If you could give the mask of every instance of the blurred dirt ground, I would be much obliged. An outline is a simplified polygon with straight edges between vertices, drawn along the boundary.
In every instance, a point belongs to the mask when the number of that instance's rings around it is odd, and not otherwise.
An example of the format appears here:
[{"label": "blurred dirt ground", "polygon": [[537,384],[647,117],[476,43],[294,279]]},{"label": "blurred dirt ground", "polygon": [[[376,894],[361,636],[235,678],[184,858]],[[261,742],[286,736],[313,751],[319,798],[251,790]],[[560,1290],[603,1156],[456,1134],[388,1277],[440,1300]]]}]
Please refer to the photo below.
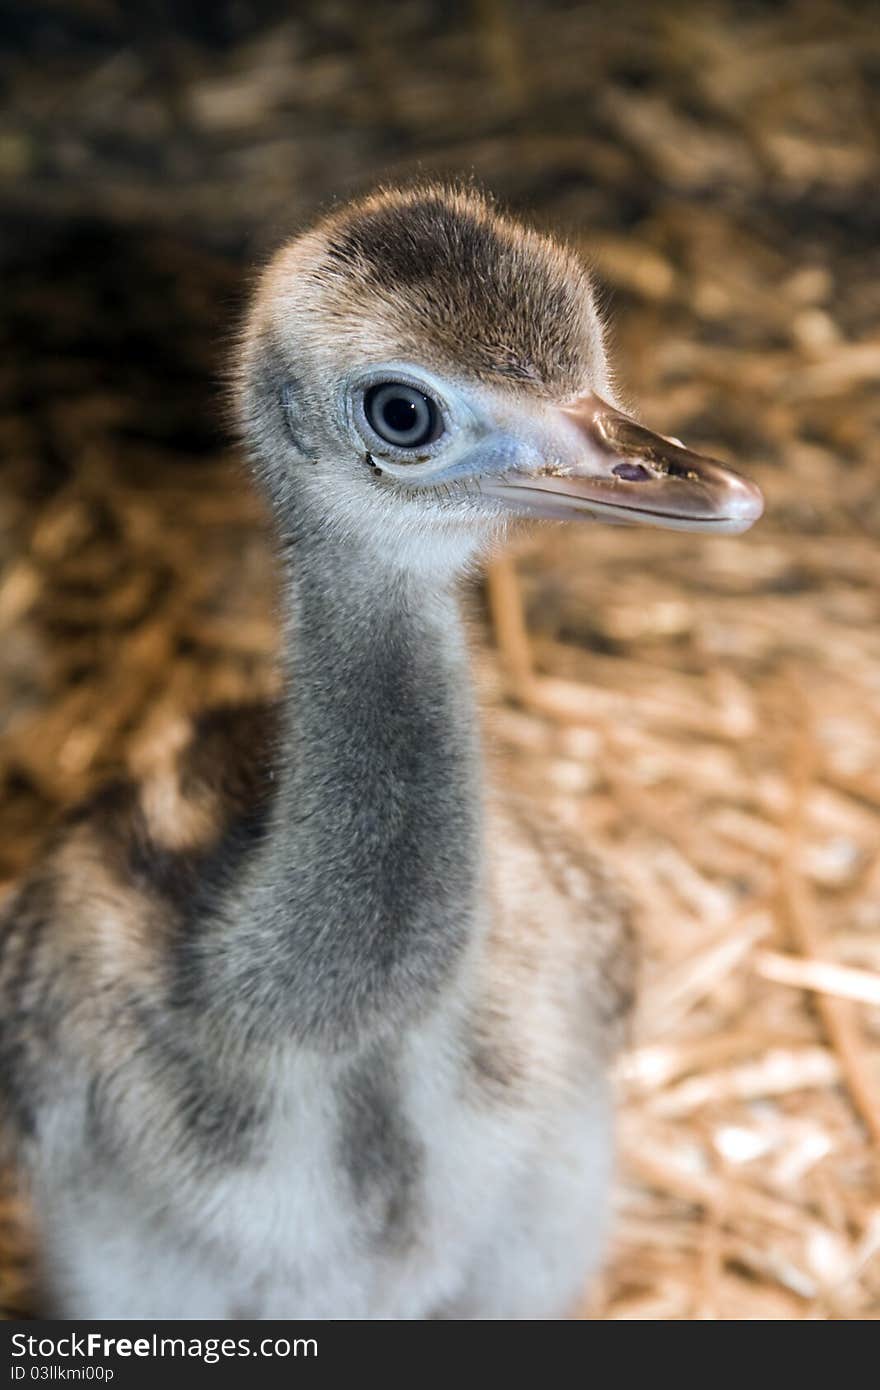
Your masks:
[{"label": "blurred dirt ground", "polygon": [[[489,731],[509,779],[586,835],[625,876],[638,900],[646,969],[633,1046],[621,1067],[621,1159],[612,1260],[582,1315],[607,1318],[876,1318],[880,1312],[880,327],[880,31],[874,6],[809,0],[778,4],[396,3],[118,5],[108,0],[0,0],[0,257],[3,269],[0,377],[0,876],[8,884],[33,855],[52,816],[158,733],[173,711],[273,687],[272,570],[262,521],[226,433],[221,372],[251,263],[314,209],[380,179],[435,171],[474,175],[514,208],[573,237],[595,264],[610,319],[621,390],[649,424],[740,465],[766,488],[769,515],[748,538],[723,540],[584,527],[537,532],[476,598]],[[12,1192],[0,1213],[0,1303],[27,1307],[26,1239]]]}]

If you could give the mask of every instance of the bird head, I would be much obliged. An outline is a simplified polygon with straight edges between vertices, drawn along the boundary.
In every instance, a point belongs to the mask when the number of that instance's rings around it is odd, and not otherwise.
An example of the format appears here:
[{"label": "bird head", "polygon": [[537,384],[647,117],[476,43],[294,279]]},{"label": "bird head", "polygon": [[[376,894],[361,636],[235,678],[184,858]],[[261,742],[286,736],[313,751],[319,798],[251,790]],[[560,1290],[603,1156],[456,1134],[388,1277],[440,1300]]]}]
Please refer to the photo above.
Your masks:
[{"label": "bird head", "polygon": [[514,517],[635,524],[718,534],[742,533],[760,517],[764,505],[758,488],[725,466],[648,429],[617,408],[589,273],[573,251],[501,214],[474,190],[434,186],[381,192],[334,213],[281,249],[262,277],[245,331],[240,388],[241,423],[282,528],[294,537],[305,524],[373,544],[390,561],[406,566],[459,566],[504,534]]}]

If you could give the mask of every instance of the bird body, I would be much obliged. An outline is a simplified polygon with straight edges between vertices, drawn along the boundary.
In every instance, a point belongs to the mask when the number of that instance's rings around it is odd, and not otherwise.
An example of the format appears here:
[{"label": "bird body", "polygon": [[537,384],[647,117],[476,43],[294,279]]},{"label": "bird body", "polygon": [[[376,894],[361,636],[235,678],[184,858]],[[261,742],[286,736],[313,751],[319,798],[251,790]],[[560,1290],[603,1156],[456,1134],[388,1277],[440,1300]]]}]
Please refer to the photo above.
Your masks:
[{"label": "bird body", "polygon": [[[401,994],[396,1019],[364,1018],[365,1043],[332,1041],[345,1024],[328,1018],[326,1045],[293,1043],[298,1018],[267,1020],[268,999],[241,1007],[242,980],[220,1005],[182,948],[244,846],[262,846],[274,789],[272,739],[281,711],[257,708],[213,714],[179,735],[176,755],[140,782],[112,787],[72,815],[20,897],[5,953],[6,1033],[18,1037],[19,1050],[5,1058],[20,1133],[35,1139],[32,1176],[50,1306],[77,1317],[304,1317],[549,1316],[573,1306],[604,1235],[611,1143],[605,1066],[627,1009],[630,959],[623,905],[596,865],[591,872],[563,839],[499,804],[480,819],[489,846],[477,907],[462,907],[460,942],[433,965],[439,979],[411,979],[415,1008]],[[283,960],[266,959],[278,1006],[296,994]],[[48,912],[63,919],[63,932],[44,929]],[[336,980],[329,980],[327,1008],[336,1011]]]},{"label": "bird body", "polygon": [[601,336],[586,274],[571,253],[503,218],[473,192],[433,188],[380,194],[333,215],[282,252],[262,278],[241,345],[239,399],[243,436],[275,518],[283,597],[284,692],[276,706],[214,712],[166,740],[153,767],[72,812],[6,911],[0,948],[0,1050],[5,1108],[33,1185],[48,1306],[66,1317],[561,1317],[572,1310],[602,1250],[612,1145],[607,1073],[631,995],[630,935],[625,902],[588,854],[485,785],[457,582],[505,533],[514,512],[629,517],[641,495],[657,524],[744,529],[760,510],[747,483],[630,422],[613,407]]}]

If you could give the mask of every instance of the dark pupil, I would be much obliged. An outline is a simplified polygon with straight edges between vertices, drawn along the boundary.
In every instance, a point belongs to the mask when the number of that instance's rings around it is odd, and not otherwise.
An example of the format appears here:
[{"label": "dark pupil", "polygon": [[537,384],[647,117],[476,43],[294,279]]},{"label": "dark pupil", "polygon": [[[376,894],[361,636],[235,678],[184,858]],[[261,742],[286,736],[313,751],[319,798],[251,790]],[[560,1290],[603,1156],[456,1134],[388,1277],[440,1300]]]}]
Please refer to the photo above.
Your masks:
[{"label": "dark pupil", "polygon": [[402,396],[398,396],[387,400],[382,407],[382,416],[384,422],[390,430],[396,433],[406,434],[413,430],[417,422],[417,410],[414,402]]}]

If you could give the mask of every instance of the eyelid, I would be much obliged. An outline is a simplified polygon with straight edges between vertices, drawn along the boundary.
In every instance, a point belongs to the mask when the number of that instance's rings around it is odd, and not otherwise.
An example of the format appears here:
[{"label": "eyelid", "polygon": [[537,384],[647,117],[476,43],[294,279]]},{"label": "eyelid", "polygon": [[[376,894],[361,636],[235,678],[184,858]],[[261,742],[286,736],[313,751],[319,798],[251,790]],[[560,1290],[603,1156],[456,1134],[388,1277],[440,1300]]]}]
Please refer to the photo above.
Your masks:
[{"label": "eyelid", "polygon": [[380,384],[398,383],[407,386],[431,397],[445,418],[453,418],[448,399],[449,393],[448,383],[434,379],[430,373],[403,362],[374,363],[357,374],[349,377],[343,388],[349,396],[363,396],[370,388]]}]

